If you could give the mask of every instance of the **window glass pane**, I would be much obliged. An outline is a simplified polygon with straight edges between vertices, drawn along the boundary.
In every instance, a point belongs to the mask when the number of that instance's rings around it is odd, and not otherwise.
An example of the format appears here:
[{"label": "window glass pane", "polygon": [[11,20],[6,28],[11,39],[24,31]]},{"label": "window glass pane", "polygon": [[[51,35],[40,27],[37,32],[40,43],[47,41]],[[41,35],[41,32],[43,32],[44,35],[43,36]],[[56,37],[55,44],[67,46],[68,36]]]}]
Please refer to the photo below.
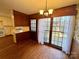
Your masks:
[{"label": "window glass pane", "polygon": [[50,30],[50,27],[48,26],[43,27],[46,29],[43,30]]},{"label": "window glass pane", "polygon": [[55,35],[55,32],[52,32],[52,37],[56,36]]},{"label": "window glass pane", "polygon": [[63,23],[62,21],[60,26],[64,26],[64,21]]},{"label": "window glass pane", "polygon": [[56,26],[57,24],[57,22],[53,22],[53,26]]},{"label": "window glass pane", "polygon": [[52,38],[51,43],[54,44],[55,36],[54,37],[54,32],[52,32]]},{"label": "window glass pane", "polygon": [[58,46],[60,46],[61,48],[62,44],[61,42],[60,42],[58,42]]},{"label": "window glass pane", "polygon": [[36,23],[36,18],[35,20],[31,20],[31,23]]},{"label": "window glass pane", "polygon": [[52,32],[52,37],[56,36],[55,35],[55,32]]},{"label": "window glass pane", "polygon": [[46,25],[50,27],[50,23],[46,23],[48,24]]},{"label": "window glass pane", "polygon": [[32,23],[31,26],[32,27],[36,27],[36,24]]},{"label": "window glass pane", "polygon": [[66,18],[65,17],[61,17],[61,22],[63,22],[63,24]]},{"label": "window glass pane", "polygon": [[31,20],[31,31],[36,31],[36,20],[34,19],[35,20]]},{"label": "window glass pane", "polygon": [[58,37],[55,37],[55,41],[58,41]]},{"label": "window glass pane", "polygon": [[57,18],[58,17],[54,17],[53,20],[54,21],[56,22]]},{"label": "window glass pane", "polygon": [[54,25],[53,27],[53,31],[56,31],[56,27]]},{"label": "window glass pane", "polygon": [[53,41],[55,37],[52,35],[53,36],[52,39]]},{"label": "window glass pane", "polygon": [[63,32],[64,32],[64,27],[62,26],[60,26],[60,31]]},{"label": "window glass pane", "polygon": [[53,26],[56,26],[57,24],[57,19],[55,17],[53,20]]},{"label": "window glass pane", "polygon": [[63,37],[66,38],[67,38],[67,33],[66,35],[65,32]]},{"label": "window glass pane", "polygon": [[60,38],[60,36],[58,41],[61,42],[62,42],[63,38]]},{"label": "window glass pane", "polygon": [[58,21],[57,26],[60,26],[62,24],[59,22]]},{"label": "window glass pane", "polygon": [[47,29],[50,30],[50,27],[48,25]]},{"label": "window glass pane", "polygon": [[63,33],[59,33],[59,37],[63,37]]},{"label": "window glass pane", "polygon": [[55,39],[54,44],[57,45],[58,45],[58,42],[56,38]]},{"label": "window glass pane", "polygon": [[49,31],[45,31],[44,34],[44,40],[45,42],[49,42]]},{"label": "window glass pane", "polygon": [[56,31],[59,31],[59,27],[56,27]]},{"label": "window glass pane", "polygon": [[53,39],[51,42],[53,45],[55,43]]},{"label": "window glass pane", "polygon": [[59,33],[57,31],[55,34],[55,37],[58,37],[59,35]]},{"label": "window glass pane", "polygon": [[32,26],[31,31],[36,31],[36,29],[37,28],[33,27]]},{"label": "window glass pane", "polygon": [[50,23],[49,21],[46,25],[46,26],[50,27]]}]

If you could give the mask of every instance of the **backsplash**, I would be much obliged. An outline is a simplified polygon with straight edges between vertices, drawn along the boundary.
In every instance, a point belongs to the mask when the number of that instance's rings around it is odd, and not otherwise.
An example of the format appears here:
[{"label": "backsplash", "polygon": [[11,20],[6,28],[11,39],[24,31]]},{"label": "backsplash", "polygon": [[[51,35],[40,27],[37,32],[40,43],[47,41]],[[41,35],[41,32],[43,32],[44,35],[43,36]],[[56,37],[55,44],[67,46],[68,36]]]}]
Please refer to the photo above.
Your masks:
[{"label": "backsplash", "polygon": [[25,32],[29,31],[29,26],[18,26],[20,27],[15,27],[15,31],[14,29],[15,33],[17,33]]},{"label": "backsplash", "polygon": [[0,7],[0,37],[4,37],[4,36],[12,34],[13,26],[12,11],[13,10],[5,8],[1,7]]}]

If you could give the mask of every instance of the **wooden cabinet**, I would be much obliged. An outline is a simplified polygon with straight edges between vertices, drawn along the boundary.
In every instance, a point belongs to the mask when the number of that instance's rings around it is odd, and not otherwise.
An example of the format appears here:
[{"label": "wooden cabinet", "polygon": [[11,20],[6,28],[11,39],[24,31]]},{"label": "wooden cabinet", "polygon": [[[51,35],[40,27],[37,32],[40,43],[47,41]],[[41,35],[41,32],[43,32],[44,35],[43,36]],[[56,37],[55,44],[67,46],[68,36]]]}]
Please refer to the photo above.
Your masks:
[{"label": "wooden cabinet", "polygon": [[[30,19],[29,21],[28,15],[25,14],[17,11],[13,11],[14,16],[14,20],[15,28],[18,27],[29,27]],[[30,32],[28,31],[23,31],[25,32],[17,33],[16,36],[16,40],[17,42],[26,40],[26,41],[30,38],[29,35],[30,37]]]},{"label": "wooden cabinet", "polygon": [[17,43],[21,41],[25,41],[29,40],[30,36],[29,30],[28,32],[17,33],[16,35]]},{"label": "wooden cabinet", "polygon": [[29,20],[27,15],[16,11],[13,11],[14,15],[14,20],[15,26],[29,26]]}]

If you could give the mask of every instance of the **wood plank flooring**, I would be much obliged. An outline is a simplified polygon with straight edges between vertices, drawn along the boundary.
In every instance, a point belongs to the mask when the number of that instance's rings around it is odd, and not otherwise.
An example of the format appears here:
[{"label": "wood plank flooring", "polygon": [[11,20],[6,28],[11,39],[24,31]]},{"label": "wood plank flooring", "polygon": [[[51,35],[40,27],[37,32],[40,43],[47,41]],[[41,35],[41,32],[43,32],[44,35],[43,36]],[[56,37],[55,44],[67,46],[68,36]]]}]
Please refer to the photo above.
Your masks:
[{"label": "wood plank flooring", "polygon": [[60,51],[51,47],[45,45],[41,45],[31,40],[27,40],[29,41],[18,42],[20,43],[14,44],[5,49],[1,51],[0,52],[0,59],[68,59],[67,55],[66,55]]}]

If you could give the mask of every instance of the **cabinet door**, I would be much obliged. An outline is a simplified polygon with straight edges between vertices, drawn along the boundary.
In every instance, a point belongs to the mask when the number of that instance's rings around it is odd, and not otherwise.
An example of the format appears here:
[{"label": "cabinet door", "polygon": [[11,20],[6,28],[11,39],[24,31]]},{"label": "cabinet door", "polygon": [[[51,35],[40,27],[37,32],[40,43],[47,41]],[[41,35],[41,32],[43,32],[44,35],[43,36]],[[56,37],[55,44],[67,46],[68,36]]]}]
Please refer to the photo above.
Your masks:
[{"label": "cabinet door", "polygon": [[15,26],[29,26],[29,20],[26,14],[21,13],[16,11],[14,11],[14,18]]}]

